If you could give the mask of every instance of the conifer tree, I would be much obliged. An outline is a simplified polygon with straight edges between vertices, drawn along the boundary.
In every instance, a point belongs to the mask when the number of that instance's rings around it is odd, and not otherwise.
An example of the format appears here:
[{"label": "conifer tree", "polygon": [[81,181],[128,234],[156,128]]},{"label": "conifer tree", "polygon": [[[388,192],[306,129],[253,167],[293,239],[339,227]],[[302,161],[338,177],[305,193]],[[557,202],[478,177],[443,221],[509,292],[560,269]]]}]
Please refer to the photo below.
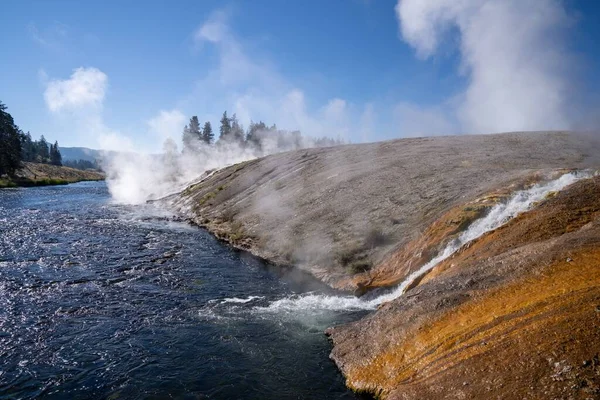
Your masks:
[{"label": "conifer tree", "polygon": [[204,125],[202,133],[202,139],[206,144],[210,144],[213,142],[214,138],[214,133],[213,133],[211,124],[208,120]]},{"label": "conifer tree", "polygon": [[48,162],[50,157],[49,148],[48,144],[43,134],[37,144],[37,159],[36,161],[43,163],[44,163]]},{"label": "conifer tree", "polygon": [[28,131],[25,135],[22,131],[20,134],[21,148],[21,156],[23,161],[34,161],[36,153],[35,143],[32,139],[31,135]]},{"label": "conifer tree", "polygon": [[262,121],[257,123],[251,122],[246,136],[246,143],[250,145],[255,147],[260,150],[261,148],[261,143],[262,135],[263,137],[268,130],[266,124]]},{"label": "conifer tree", "polygon": [[199,121],[197,116],[193,116],[190,120],[189,127],[189,132],[193,140],[194,140],[198,141],[202,139],[202,133],[200,128]]},{"label": "conifer tree", "polygon": [[231,128],[231,121],[227,116],[227,111],[225,111],[220,121],[221,124],[220,129],[220,140],[224,141],[228,141],[230,140]]},{"label": "conifer tree", "polygon": [[234,113],[232,117],[231,118],[231,130],[230,137],[231,135],[231,140],[238,143],[243,144],[244,140],[244,131],[242,126],[240,125],[235,113]]},{"label": "conifer tree", "polygon": [[6,110],[8,108],[0,101],[0,175],[7,174],[13,174],[16,169],[20,166],[21,158],[21,145],[19,131],[18,127],[16,126],[12,117]]},{"label": "conifer tree", "polygon": [[50,163],[54,165],[61,166],[62,164],[62,158],[61,154],[59,150],[58,143],[59,142],[55,141],[54,145],[51,145],[50,158]]},{"label": "conifer tree", "polygon": [[188,125],[184,126],[183,139],[183,152],[196,151],[199,143],[202,139],[202,133],[197,116],[193,116],[190,120]]},{"label": "conifer tree", "polygon": [[184,152],[189,151],[187,150],[191,148],[192,143],[192,139],[188,125],[185,125],[185,126],[183,130],[182,139],[183,147],[182,152]]}]

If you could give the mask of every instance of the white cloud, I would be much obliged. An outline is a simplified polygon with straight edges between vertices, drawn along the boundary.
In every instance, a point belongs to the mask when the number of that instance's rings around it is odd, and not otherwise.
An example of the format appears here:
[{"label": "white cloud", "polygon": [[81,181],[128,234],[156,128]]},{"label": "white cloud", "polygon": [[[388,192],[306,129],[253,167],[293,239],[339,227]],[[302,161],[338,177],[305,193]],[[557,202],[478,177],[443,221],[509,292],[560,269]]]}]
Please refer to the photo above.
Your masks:
[{"label": "white cloud", "polygon": [[108,79],[107,75],[98,69],[93,67],[87,68],[81,67],[74,70],[70,78],[63,80],[50,80],[47,84],[44,96],[48,109],[53,112],[70,111],[92,106],[101,106],[104,99],[107,86]]},{"label": "white cloud", "polygon": [[185,125],[186,119],[185,115],[180,110],[175,109],[170,111],[162,110],[154,117],[147,121],[147,124],[151,132],[155,134],[161,143],[165,140],[169,138],[178,140],[181,134],[183,126]]},{"label": "white cloud", "polygon": [[223,11],[219,11],[212,14],[206,22],[197,29],[194,35],[194,40],[198,43],[205,41],[216,43],[223,41],[229,34],[229,30],[226,22],[228,15]]},{"label": "white cloud", "polygon": [[50,79],[43,69],[37,73],[46,88],[44,94],[47,107],[54,115],[57,121],[65,131],[73,132],[71,136],[77,137],[76,142],[71,144],[97,148],[105,150],[134,151],[141,149],[128,136],[108,127],[105,123],[102,114],[108,80],[108,76],[97,68],[91,67],[87,68],[81,67],[75,69],[69,79]]},{"label": "white cloud", "polygon": [[[567,64],[571,58],[564,50],[561,44],[562,31],[569,21],[561,2],[557,0],[524,1],[520,0],[399,0],[396,7],[403,39],[416,49],[418,56],[425,58],[434,54],[446,35],[456,28],[460,37],[460,51],[463,71],[467,74],[468,84],[455,111],[464,130],[474,133],[521,130],[564,129],[570,126],[567,103],[568,90],[571,83]],[[445,126],[439,116],[433,115],[433,121],[440,129]],[[403,112],[415,112],[409,108]]]}]

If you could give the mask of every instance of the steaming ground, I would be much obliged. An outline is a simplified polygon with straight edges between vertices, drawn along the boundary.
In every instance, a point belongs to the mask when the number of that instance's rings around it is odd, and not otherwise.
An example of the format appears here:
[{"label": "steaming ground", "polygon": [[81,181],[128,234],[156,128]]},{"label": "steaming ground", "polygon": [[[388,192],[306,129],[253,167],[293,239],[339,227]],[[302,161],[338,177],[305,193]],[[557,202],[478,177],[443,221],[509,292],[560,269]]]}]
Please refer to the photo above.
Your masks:
[{"label": "steaming ground", "polygon": [[[434,221],[457,205],[464,204],[500,189],[509,194],[529,183],[550,178],[556,169],[584,168],[597,162],[598,142],[591,137],[563,132],[531,132],[473,136],[461,136],[403,139],[386,142],[294,151],[252,160],[219,170],[205,180],[168,199],[171,205],[224,240],[276,263],[297,266],[336,288],[355,290],[367,285],[390,255],[418,238]],[[428,249],[423,257],[432,257],[444,250],[446,243],[440,243],[437,248]],[[407,275],[422,265],[410,265]],[[463,221],[448,222],[459,226]]]}]

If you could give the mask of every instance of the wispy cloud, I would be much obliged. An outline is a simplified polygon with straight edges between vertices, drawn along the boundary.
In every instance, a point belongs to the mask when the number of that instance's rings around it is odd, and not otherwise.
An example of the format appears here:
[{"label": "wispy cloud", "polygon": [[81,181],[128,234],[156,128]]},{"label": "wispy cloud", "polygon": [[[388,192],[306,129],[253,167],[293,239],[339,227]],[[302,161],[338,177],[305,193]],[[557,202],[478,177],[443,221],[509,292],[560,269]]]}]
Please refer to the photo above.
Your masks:
[{"label": "wispy cloud", "polygon": [[108,150],[133,151],[139,149],[130,137],[110,128],[105,124],[103,116],[103,107],[108,84],[108,76],[99,69],[92,67],[80,67],[75,69],[69,78],[63,79],[50,79],[44,71],[40,73],[42,79],[46,86],[44,93],[44,97],[48,110],[56,117],[58,122],[64,125],[64,129],[73,132],[77,132],[80,144]]},{"label": "wispy cloud", "polygon": [[39,29],[37,25],[33,22],[31,22],[27,25],[27,29],[33,41],[44,48],[51,49],[59,49],[63,47],[64,43],[68,36],[68,26],[55,20],[51,25],[44,29]]},{"label": "wispy cloud", "polygon": [[222,42],[228,39],[230,36],[229,28],[227,22],[229,15],[225,10],[220,10],[213,13],[202,25],[198,27],[194,34],[194,40],[198,43],[205,41],[216,43]]}]

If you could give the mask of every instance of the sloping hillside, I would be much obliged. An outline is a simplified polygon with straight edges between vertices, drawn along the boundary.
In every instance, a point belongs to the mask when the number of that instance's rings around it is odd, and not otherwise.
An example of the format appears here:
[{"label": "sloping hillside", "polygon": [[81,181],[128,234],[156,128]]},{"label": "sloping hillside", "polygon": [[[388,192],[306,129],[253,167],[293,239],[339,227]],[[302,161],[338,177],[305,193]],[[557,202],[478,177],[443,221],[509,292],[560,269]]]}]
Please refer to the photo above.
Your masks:
[{"label": "sloping hillside", "polygon": [[14,177],[8,178],[0,179],[0,187],[29,186],[52,185],[65,184],[83,181],[104,180],[104,174],[96,171],[84,171],[67,167],[36,163],[24,162],[19,170],[17,170]]},{"label": "sloping hillside", "polygon": [[102,159],[103,152],[99,150],[82,147],[60,147],[61,156],[64,161],[71,160],[76,161],[81,159],[82,160],[93,162],[97,160]]},{"label": "sloping hillside", "polygon": [[328,330],[334,346],[331,356],[345,375],[349,387],[392,399],[584,399],[600,398],[600,176],[582,180],[547,198],[531,211],[522,214],[505,225],[484,235],[439,264],[412,290],[379,308],[377,312],[357,322]]},{"label": "sloping hillside", "polygon": [[[385,267],[387,257],[420,237],[426,228],[450,209],[495,191],[508,193],[517,187],[542,178],[544,174],[560,168],[582,168],[596,161],[598,145],[593,139],[560,132],[550,133],[516,133],[492,135],[404,139],[378,143],[311,149],[279,154],[235,165],[216,172],[171,200],[178,209],[187,213],[195,222],[236,246],[277,263],[294,265],[305,270],[334,287],[351,290],[372,286],[393,284],[403,277],[388,269],[384,276],[377,273],[378,268]],[[462,229],[486,207],[458,215],[450,223],[455,231]],[[422,254],[425,258],[445,243],[439,242]]]}]

